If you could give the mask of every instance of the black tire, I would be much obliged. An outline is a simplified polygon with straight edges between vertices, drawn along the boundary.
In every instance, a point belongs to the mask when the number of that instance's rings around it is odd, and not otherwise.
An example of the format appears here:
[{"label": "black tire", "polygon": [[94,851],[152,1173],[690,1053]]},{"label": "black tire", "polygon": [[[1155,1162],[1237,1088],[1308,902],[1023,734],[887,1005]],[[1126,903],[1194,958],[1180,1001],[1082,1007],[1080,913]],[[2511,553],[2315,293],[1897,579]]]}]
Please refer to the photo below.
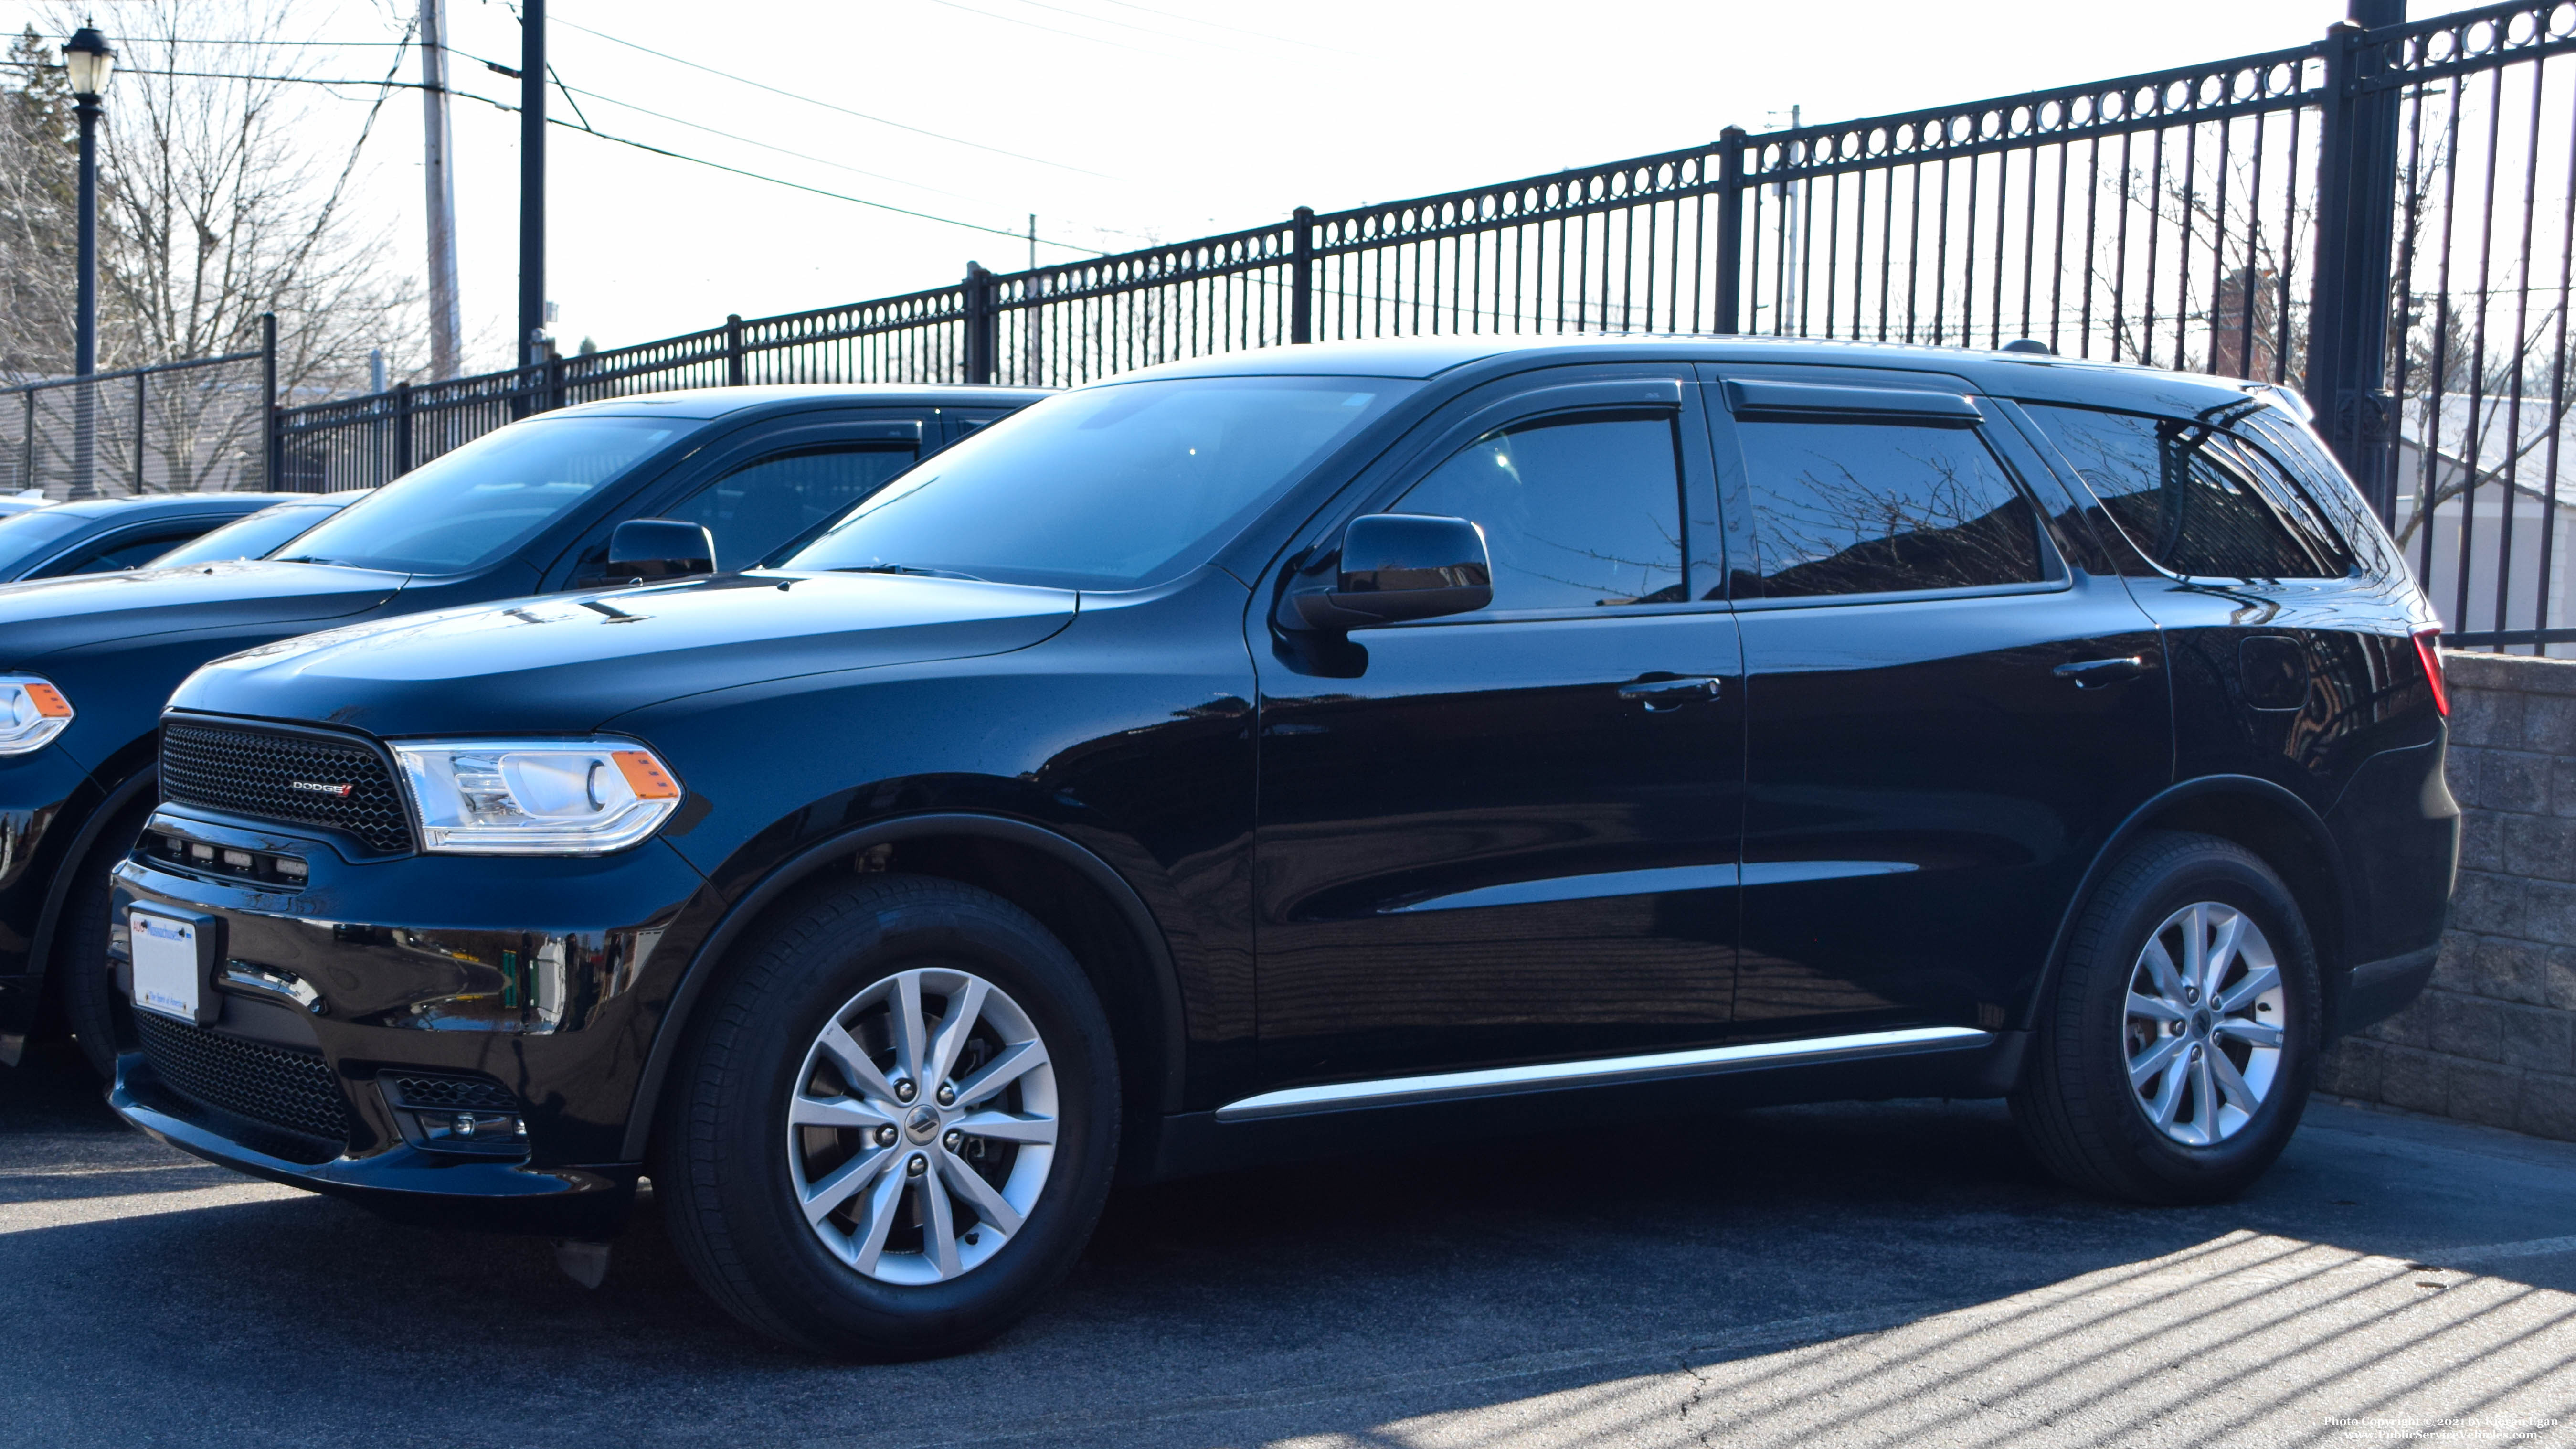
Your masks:
[{"label": "black tire", "polygon": [[[699,1285],[742,1322],[779,1340],[814,1352],[877,1360],[933,1357],[969,1347],[1009,1328],[1070,1271],[1093,1231],[1109,1188],[1117,1155],[1120,1098],[1116,1057],[1107,1016],[1073,956],[1031,916],[991,893],[936,878],[882,875],[793,897],[733,956],[695,1019],[657,1128],[656,1187],[671,1237]],[[919,969],[964,970],[1006,995],[1042,1039],[1053,1083],[1056,1136],[1053,1160],[1022,1224],[983,1260],[940,1282],[894,1283],[867,1276],[829,1248],[804,1218],[790,1155],[789,1100],[811,1087],[809,1057],[828,1017],[840,1021],[846,1005],[897,973]],[[900,1209],[918,1215],[925,1202],[905,1186]]]},{"label": "black tire", "polygon": [[[2029,1147],[2054,1176],[2079,1190],[2140,1203],[2170,1205],[2218,1202],[2236,1196],[2266,1171],[2289,1142],[2311,1090],[2321,1043],[2322,999],[2312,939],[2293,895],[2266,862],[2234,842],[2199,834],[2157,832],[2141,838],[2108,874],[2080,918],[2052,995],[2042,1007],[2022,1088],[2009,1099],[2014,1119]],[[2260,1106],[2222,1138],[2205,1146],[2179,1141],[2150,1118],[2154,1108],[2130,1080],[2130,1052],[2160,1039],[2136,1036],[2128,994],[2151,935],[2176,912],[2203,901],[2243,911],[2267,939],[2280,979],[2280,1044]],[[2181,1038],[2207,1025],[2166,1027]]]},{"label": "black tire", "polygon": [[103,1080],[113,1079],[117,1054],[136,1049],[137,1037],[129,1004],[117,990],[107,953],[112,922],[112,883],[109,872],[130,853],[151,813],[148,798],[112,820],[79,864],[57,921],[52,971],[67,1022],[86,1059]]}]

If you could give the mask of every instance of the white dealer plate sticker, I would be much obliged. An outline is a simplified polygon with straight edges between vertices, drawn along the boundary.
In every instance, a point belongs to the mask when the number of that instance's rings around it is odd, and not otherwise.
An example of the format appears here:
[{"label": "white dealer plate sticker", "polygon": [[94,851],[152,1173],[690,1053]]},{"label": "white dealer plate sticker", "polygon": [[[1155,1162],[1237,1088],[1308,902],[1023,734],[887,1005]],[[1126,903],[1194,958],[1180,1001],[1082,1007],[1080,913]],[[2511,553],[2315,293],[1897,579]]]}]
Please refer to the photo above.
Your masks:
[{"label": "white dealer plate sticker", "polygon": [[193,1022],[197,1017],[199,998],[197,926],[190,922],[156,917],[137,911],[129,913],[134,1005]]}]

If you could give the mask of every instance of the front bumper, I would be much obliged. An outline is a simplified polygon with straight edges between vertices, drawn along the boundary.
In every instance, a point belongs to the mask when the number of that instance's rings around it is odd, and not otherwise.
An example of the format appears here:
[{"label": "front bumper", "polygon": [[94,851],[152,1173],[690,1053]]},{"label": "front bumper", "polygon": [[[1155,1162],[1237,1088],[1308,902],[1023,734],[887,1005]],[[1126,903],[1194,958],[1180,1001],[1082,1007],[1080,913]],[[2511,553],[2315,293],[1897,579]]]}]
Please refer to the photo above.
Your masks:
[{"label": "front bumper", "polygon": [[[356,1199],[390,1215],[566,1236],[603,1236],[623,1219],[640,1165],[621,1158],[644,1061],[713,898],[705,881],[661,841],[593,859],[420,856],[353,864],[324,841],[165,806],[147,830],[145,846],[115,871],[116,922],[137,906],[196,919],[214,946],[204,1009],[193,1024],[137,1011],[144,1047],[122,1057],[110,1102],[124,1118],[175,1147],[261,1177]],[[235,878],[188,863],[196,843],[259,858],[265,879]],[[276,855],[303,862],[308,877],[293,886],[266,869]],[[110,954],[120,990],[132,990],[122,929]]]},{"label": "front bumper", "polygon": [[125,1120],[170,1146],[226,1167],[284,1184],[349,1198],[389,1217],[431,1225],[597,1239],[610,1237],[624,1225],[640,1170],[636,1164],[541,1168],[528,1163],[470,1159],[395,1143],[381,1150],[317,1163],[300,1160],[305,1154],[257,1124],[191,1100],[165,1084],[143,1052],[121,1057],[109,1103]]}]

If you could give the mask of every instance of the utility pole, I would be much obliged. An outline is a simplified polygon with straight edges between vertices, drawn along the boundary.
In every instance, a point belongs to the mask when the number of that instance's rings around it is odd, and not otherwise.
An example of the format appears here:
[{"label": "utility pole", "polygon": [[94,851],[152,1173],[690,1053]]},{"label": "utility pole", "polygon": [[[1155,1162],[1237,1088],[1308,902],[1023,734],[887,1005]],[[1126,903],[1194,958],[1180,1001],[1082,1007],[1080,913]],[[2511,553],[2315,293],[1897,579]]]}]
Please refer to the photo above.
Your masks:
[{"label": "utility pole", "polygon": [[[520,249],[517,360],[521,367],[536,367],[545,361],[540,339],[545,323],[545,166],[547,65],[545,51],[545,0],[522,0]],[[522,416],[534,410],[524,396],[515,410]]]},{"label": "utility pole", "polygon": [[431,377],[440,380],[460,375],[461,306],[457,280],[451,126],[442,0],[420,0],[418,15],[421,39],[424,113],[424,174],[426,182],[429,314],[431,341]]},{"label": "utility pole", "polygon": [[[1773,318],[1773,334],[1790,335],[1791,318],[1795,318],[1800,277],[1794,265],[1800,224],[1799,207],[1803,198],[1804,182],[1779,182],[1773,190],[1780,203],[1779,265],[1782,282],[1779,314]],[[1802,105],[1794,104],[1789,110],[1790,129],[1794,131],[1802,125]]]},{"label": "utility pole", "polygon": [[1041,352],[1041,324],[1040,309],[1036,304],[1038,282],[1035,274],[1038,266],[1036,228],[1036,214],[1031,212],[1028,216],[1028,277],[1023,287],[1025,344],[1021,383],[1028,386],[1044,386],[1044,373]]}]

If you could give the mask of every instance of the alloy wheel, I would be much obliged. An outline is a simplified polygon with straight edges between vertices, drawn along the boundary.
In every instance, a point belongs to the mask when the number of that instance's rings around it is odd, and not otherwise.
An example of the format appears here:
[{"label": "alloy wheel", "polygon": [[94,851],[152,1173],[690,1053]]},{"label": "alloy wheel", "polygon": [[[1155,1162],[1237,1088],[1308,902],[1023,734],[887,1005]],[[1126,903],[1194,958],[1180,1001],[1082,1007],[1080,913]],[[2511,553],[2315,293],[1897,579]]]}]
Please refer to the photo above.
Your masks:
[{"label": "alloy wheel", "polygon": [[1057,1083],[1045,1044],[1027,1012],[994,984],[960,969],[929,967],[902,971],[868,986],[828,1017],[808,1048],[788,1105],[788,1163],[796,1194],[811,1230],[835,1258],[868,1279],[915,1286],[952,1280],[988,1261],[1021,1231],[1049,1178],[1058,1132]]},{"label": "alloy wheel", "polygon": [[2132,1098],[2159,1132],[2186,1146],[2213,1146],[2240,1131],[2260,1108],[2278,1078],[2285,1035],[2286,991],[2270,942],[2250,915],[2230,905],[2202,900],[2175,910],[2149,937],[2137,956],[2128,989],[2123,1040]]}]

